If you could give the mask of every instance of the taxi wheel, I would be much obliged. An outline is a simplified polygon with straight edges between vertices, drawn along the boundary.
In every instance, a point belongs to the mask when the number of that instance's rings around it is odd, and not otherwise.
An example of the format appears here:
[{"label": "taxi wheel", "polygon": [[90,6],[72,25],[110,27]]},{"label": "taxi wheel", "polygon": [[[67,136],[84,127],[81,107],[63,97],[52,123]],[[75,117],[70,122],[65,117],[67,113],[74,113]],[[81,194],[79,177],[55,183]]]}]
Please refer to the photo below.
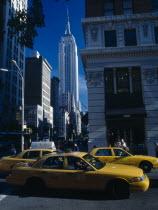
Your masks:
[{"label": "taxi wheel", "polygon": [[111,199],[117,199],[115,200],[119,199],[117,200],[122,199],[128,199],[130,196],[130,192],[129,185],[126,181],[122,180],[112,180],[108,185],[107,192],[108,194],[106,195],[110,196]]},{"label": "taxi wheel", "polygon": [[140,163],[139,167],[145,172],[151,172],[152,166],[152,164],[148,161],[144,161]]},{"label": "taxi wheel", "polygon": [[31,178],[29,179],[28,179],[24,187],[25,191],[31,193],[40,193],[44,191],[45,187],[45,185],[43,181],[39,178]]}]

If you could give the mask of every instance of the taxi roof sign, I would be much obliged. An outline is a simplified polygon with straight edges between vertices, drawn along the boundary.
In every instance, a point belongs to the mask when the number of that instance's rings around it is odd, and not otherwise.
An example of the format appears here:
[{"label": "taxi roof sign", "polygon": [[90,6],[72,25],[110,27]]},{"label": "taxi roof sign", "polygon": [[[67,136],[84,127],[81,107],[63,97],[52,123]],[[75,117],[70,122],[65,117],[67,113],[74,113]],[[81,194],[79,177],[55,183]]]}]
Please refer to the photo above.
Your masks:
[{"label": "taxi roof sign", "polygon": [[34,149],[56,149],[54,142],[48,142],[44,141],[46,142],[40,141],[42,142],[33,142],[31,143],[31,147],[29,148]]}]

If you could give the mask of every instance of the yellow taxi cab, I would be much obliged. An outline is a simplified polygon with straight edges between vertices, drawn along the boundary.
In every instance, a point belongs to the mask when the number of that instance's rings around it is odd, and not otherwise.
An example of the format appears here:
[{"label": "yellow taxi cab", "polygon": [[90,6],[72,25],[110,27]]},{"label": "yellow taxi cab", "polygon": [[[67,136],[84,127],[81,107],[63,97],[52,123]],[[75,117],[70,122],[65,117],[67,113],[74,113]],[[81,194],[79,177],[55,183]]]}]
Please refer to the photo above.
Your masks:
[{"label": "yellow taxi cab", "polygon": [[6,179],[7,184],[15,185],[19,186],[23,186],[31,192],[35,190],[38,192],[43,191],[45,187],[55,189],[83,190],[88,190],[105,191],[110,198],[116,199],[129,198],[131,192],[144,192],[148,189],[149,185],[149,180],[147,176],[143,174],[143,170],[136,167],[108,163],[104,163],[89,154],[81,152],[72,152],[70,153],[54,153],[46,155],[41,158],[33,163],[19,163],[14,166],[10,171],[9,175]]},{"label": "yellow taxi cab", "polygon": [[25,150],[19,153],[18,155],[6,156],[0,159],[0,171],[8,172],[10,168],[11,167],[16,164],[20,162],[32,162],[37,160],[37,158],[42,157],[42,156],[53,152],[57,150],[54,149],[27,149],[29,150]]},{"label": "yellow taxi cab", "polygon": [[108,163],[113,163],[129,165],[135,166],[140,168],[143,169],[144,172],[150,172],[152,168],[158,168],[158,158],[149,156],[139,155],[133,155],[126,151],[121,148],[113,147],[105,147],[103,148],[96,148],[92,149],[89,153],[90,154],[102,161]]}]

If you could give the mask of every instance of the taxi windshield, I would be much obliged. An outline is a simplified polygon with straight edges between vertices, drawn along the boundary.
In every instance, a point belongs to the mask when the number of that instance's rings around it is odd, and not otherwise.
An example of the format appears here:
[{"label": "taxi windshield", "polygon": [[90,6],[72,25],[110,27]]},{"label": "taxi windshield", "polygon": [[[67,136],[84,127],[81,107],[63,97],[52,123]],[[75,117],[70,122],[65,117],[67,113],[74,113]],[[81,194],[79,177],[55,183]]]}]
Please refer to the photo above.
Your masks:
[{"label": "taxi windshield", "polygon": [[83,157],[83,158],[97,169],[100,169],[104,167],[105,165],[105,163],[101,162],[101,161],[94,157],[89,154],[88,154],[84,156]]}]

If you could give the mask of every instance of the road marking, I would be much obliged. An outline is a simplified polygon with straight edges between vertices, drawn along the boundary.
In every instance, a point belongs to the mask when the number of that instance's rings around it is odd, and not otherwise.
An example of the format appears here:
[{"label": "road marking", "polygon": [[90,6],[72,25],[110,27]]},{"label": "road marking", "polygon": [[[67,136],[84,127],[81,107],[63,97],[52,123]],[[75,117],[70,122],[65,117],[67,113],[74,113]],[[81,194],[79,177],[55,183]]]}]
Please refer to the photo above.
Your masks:
[{"label": "road marking", "polygon": [[[6,190],[2,193],[4,194],[0,194],[0,202],[5,198],[12,193],[12,188],[10,188]],[[1,183],[6,183],[6,179],[2,179],[1,177],[0,182]]]},{"label": "road marking", "polygon": [[4,194],[2,195],[0,195],[0,202],[5,198],[12,193],[12,189],[8,189],[2,193]]},{"label": "road marking", "polygon": [[5,198],[8,196],[6,195],[0,195],[0,202]]},{"label": "road marking", "polygon": [[[5,191],[4,190],[3,194],[0,195],[0,202],[5,198],[9,195],[8,194],[12,193],[11,192],[11,189],[9,189]],[[6,179],[2,179],[1,177],[0,182],[1,183],[6,183]]]}]

